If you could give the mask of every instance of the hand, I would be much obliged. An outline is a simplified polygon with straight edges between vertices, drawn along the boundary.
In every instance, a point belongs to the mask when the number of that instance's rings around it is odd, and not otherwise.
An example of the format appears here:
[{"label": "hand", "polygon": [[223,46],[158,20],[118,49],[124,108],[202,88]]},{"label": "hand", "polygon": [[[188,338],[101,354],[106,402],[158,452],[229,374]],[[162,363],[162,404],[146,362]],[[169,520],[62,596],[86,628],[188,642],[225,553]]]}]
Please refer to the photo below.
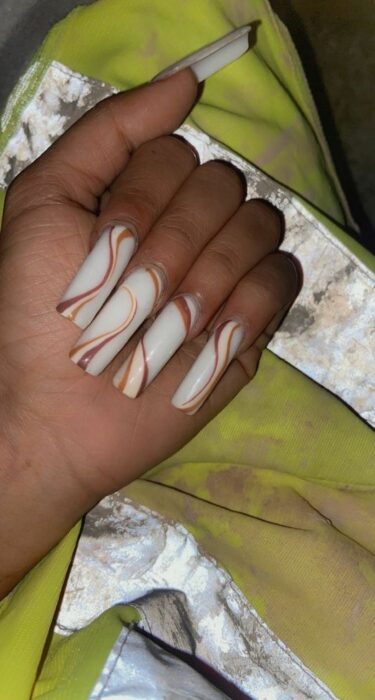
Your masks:
[{"label": "hand", "polygon": [[[7,195],[0,249],[0,371],[3,483],[0,505],[0,566],[3,594],[70,529],[95,502],[145,472],[178,449],[214,417],[254,375],[262,350],[299,290],[296,270],[289,256],[276,252],[281,236],[281,218],[263,202],[245,202],[242,179],[234,169],[217,161],[200,166],[192,149],[184,141],[168,135],[184,120],[198,93],[193,73],[185,71],[173,77],[106,100],[89,113],[13,183]],[[139,244],[126,270],[127,278],[90,326],[89,321],[104,300],[96,291],[86,294],[100,280],[92,265],[105,269],[107,262],[94,243],[100,240],[107,255],[111,236],[114,247],[121,232],[126,231],[118,244],[123,263],[134,253],[135,233]],[[130,349],[135,349],[144,329],[117,357],[114,328],[125,320],[131,330],[177,294],[180,302],[171,306],[154,330],[138,348],[129,371],[121,367]],[[83,307],[69,289],[58,309],[88,329],[84,333],[56,312],[56,306],[93,246],[93,252],[72,288],[83,292]],[[134,396],[146,385],[145,367],[138,352],[145,351],[148,372],[156,373],[166,361],[166,353],[185,338],[186,342],[149,386],[135,399],[127,398],[122,391]],[[213,340],[193,374],[175,397],[175,407],[170,400],[208,338],[207,327],[215,329],[217,365]],[[103,334],[111,339],[98,351],[96,337]],[[214,389],[214,383],[230,362],[228,370]],[[203,406],[192,416],[185,414],[199,407],[204,398]]]}]

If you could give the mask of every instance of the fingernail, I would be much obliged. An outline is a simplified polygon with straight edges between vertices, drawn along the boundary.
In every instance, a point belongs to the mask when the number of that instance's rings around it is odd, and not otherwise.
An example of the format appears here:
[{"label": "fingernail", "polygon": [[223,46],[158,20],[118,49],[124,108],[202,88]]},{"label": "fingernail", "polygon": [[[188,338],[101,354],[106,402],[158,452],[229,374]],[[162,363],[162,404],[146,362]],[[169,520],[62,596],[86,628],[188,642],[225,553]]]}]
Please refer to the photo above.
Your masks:
[{"label": "fingernail", "polygon": [[183,59],[173,64],[155,76],[153,82],[164,79],[184,69],[189,68],[193,71],[198,81],[201,82],[238,58],[248,50],[249,46],[249,34],[251,30],[251,25],[246,25],[233,31],[216,41],[189,55]]},{"label": "fingernail", "polygon": [[107,226],[99,238],[66,291],[61,301],[57,307],[57,311],[83,329],[87,327],[101,307],[115,286],[135,251],[137,246],[137,238],[134,230],[119,224]]},{"label": "fingernail", "polygon": [[162,292],[164,284],[164,279],[161,272],[156,267],[148,266],[136,269],[128,275],[91,324],[81,336],[77,344],[70,353],[71,359],[89,374],[99,375],[117,354],[152,311]]},{"label": "fingernail", "polygon": [[130,398],[136,398],[154,379],[182,344],[190,332],[197,318],[199,311],[198,303],[193,295],[182,295],[169,302],[115,376],[113,382],[114,386]]},{"label": "fingernail", "polygon": [[218,326],[175,393],[172,399],[172,404],[177,408],[190,415],[195,414],[203,404],[218,382],[233,359],[244,337],[244,328],[238,321],[229,320]]}]

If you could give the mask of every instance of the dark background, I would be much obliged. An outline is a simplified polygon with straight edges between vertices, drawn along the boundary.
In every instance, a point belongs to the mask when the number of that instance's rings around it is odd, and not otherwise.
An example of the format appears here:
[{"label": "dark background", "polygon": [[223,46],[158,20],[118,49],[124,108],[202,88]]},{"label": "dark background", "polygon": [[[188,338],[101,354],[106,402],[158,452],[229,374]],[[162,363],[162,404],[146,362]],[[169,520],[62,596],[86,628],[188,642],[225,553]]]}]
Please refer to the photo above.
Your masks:
[{"label": "dark background", "polygon": [[[301,56],[322,120],[340,178],[348,197],[354,216],[360,227],[362,243],[371,249],[375,250],[375,132],[374,128],[375,100],[374,80],[375,72],[375,11],[374,0],[271,0],[271,4],[288,27]],[[0,109],[35,49],[39,46],[50,27],[78,4],[89,4],[90,0],[0,0]]]}]

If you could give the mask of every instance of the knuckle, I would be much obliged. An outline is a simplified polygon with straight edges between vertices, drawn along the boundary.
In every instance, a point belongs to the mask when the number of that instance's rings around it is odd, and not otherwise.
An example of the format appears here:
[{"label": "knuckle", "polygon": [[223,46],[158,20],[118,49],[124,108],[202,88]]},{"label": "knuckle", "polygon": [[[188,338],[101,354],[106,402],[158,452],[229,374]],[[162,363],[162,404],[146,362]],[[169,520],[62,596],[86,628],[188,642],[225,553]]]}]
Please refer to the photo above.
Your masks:
[{"label": "knuckle", "polygon": [[117,136],[118,143],[122,143],[125,149],[131,154],[134,150],[134,145],[130,139],[124,124],[121,118],[123,112],[122,107],[122,102],[123,96],[122,93],[110,96],[102,100],[95,105],[90,112],[92,121],[94,118],[100,120],[110,121],[110,128]]},{"label": "knuckle", "polygon": [[181,158],[187,159],[193,163],[191,164],[198,165],[199,163],[199,157],[195,148],[184,138],[176,134],[164,136],[159,139],[162,143],[162,147],[168,149],[168,152],[180,159]]},{"label": "knuckle", "polygon": [[132,220],[138,229],[143,229],[144,226],[150,226],[153,221],[157,218],[159,211],[159,206],[155,195],[133,183],[128,185],[126,193],[117,193],[112,195],[106,207],[107,212],[111,212],[114,217],[124,216]]},{"label": "knuckle", "polygon": [[269,255],[264,259],[263,263],[256,268],[253,272],[256,289],[255,294],[266,303],[275,302],[285,303],[297,292],[297,273],[287,254],[277,252]]},{"label": "knuckle", "polygon": [[205,178],[220,181],[221,185],[223,184],[227,187],[235,190],[235,193],[243,199],[245,192],[244,177],[242,173],[229,162],[222,160],[212,160],[200,167],[201,173]]},{"label": "knuckle", "polygon": [[200,242],[202,238],[202,232],[197,222],[189,209],[181,206],[166,214],[161,223],[161,230],[164,237],[172,239],[173,242],[177,242],[190,256],[192,252],[198,252],[200,248]]},{"label": "knuckle", "polygon": [[272,250],[276,248],[280,245],[283,235],[285,226],[283,214],[275,207],[267,201],[260,199],[252,199],[245,203],[246,212],[251,220],[252,224],[256,226],[257,235],[267,239]]},{"label": "knuckle", "polygon": [[241,268],[241,262],[237,253],[232,249],[222,244],[217,243],[212,245],[206,253],[206,262],[209,268],[216,271],[218,275],[232,278],[238,276],[238,272]]},{"label": "knuckle", "polygon": [[161,159],[168,162],[175,161],[180,162],[182,161],[191,167],[197,166],[199,162],[197,154],[194,148],[184,139],[176,135],[164,135],[143,144],[137,149],[136,154],[148,158],[152,155],[159,160]]},{"label": "knuckle", "polygon": [[267,306],[274,305],[275,300],[280,299],[279,288],[275,283],[274,285],[275,280],[273,280],[271,276],[265,275],[259,275],[257,279],[253,285],[251,285],[251,294],[261,306]]}]

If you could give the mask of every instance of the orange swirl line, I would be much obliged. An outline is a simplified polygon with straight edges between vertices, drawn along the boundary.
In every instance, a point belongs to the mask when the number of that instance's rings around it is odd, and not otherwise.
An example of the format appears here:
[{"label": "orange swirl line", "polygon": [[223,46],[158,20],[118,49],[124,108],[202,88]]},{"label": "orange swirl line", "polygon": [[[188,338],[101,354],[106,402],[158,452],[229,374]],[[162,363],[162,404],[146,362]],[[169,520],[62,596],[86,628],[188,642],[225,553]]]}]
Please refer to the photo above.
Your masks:
[{"label": "orange swirl line", "polygon": [[[117,327],[111,331],[102,334],[96,337],[92,338],[77,346],[71,351],[70,356],[72,357],[89,346],[90,348],[87,352],[83,354],[78,363],[79,366],[86,368],[88,364],[98,351],[127,328],[134,319],[137,309],[137,301],[133,293],[128,288],[124,288],[130,297],[131,303],[131,307],[128,315],[124,321]],[[92,343],[97,343],[91,348]]]}]

